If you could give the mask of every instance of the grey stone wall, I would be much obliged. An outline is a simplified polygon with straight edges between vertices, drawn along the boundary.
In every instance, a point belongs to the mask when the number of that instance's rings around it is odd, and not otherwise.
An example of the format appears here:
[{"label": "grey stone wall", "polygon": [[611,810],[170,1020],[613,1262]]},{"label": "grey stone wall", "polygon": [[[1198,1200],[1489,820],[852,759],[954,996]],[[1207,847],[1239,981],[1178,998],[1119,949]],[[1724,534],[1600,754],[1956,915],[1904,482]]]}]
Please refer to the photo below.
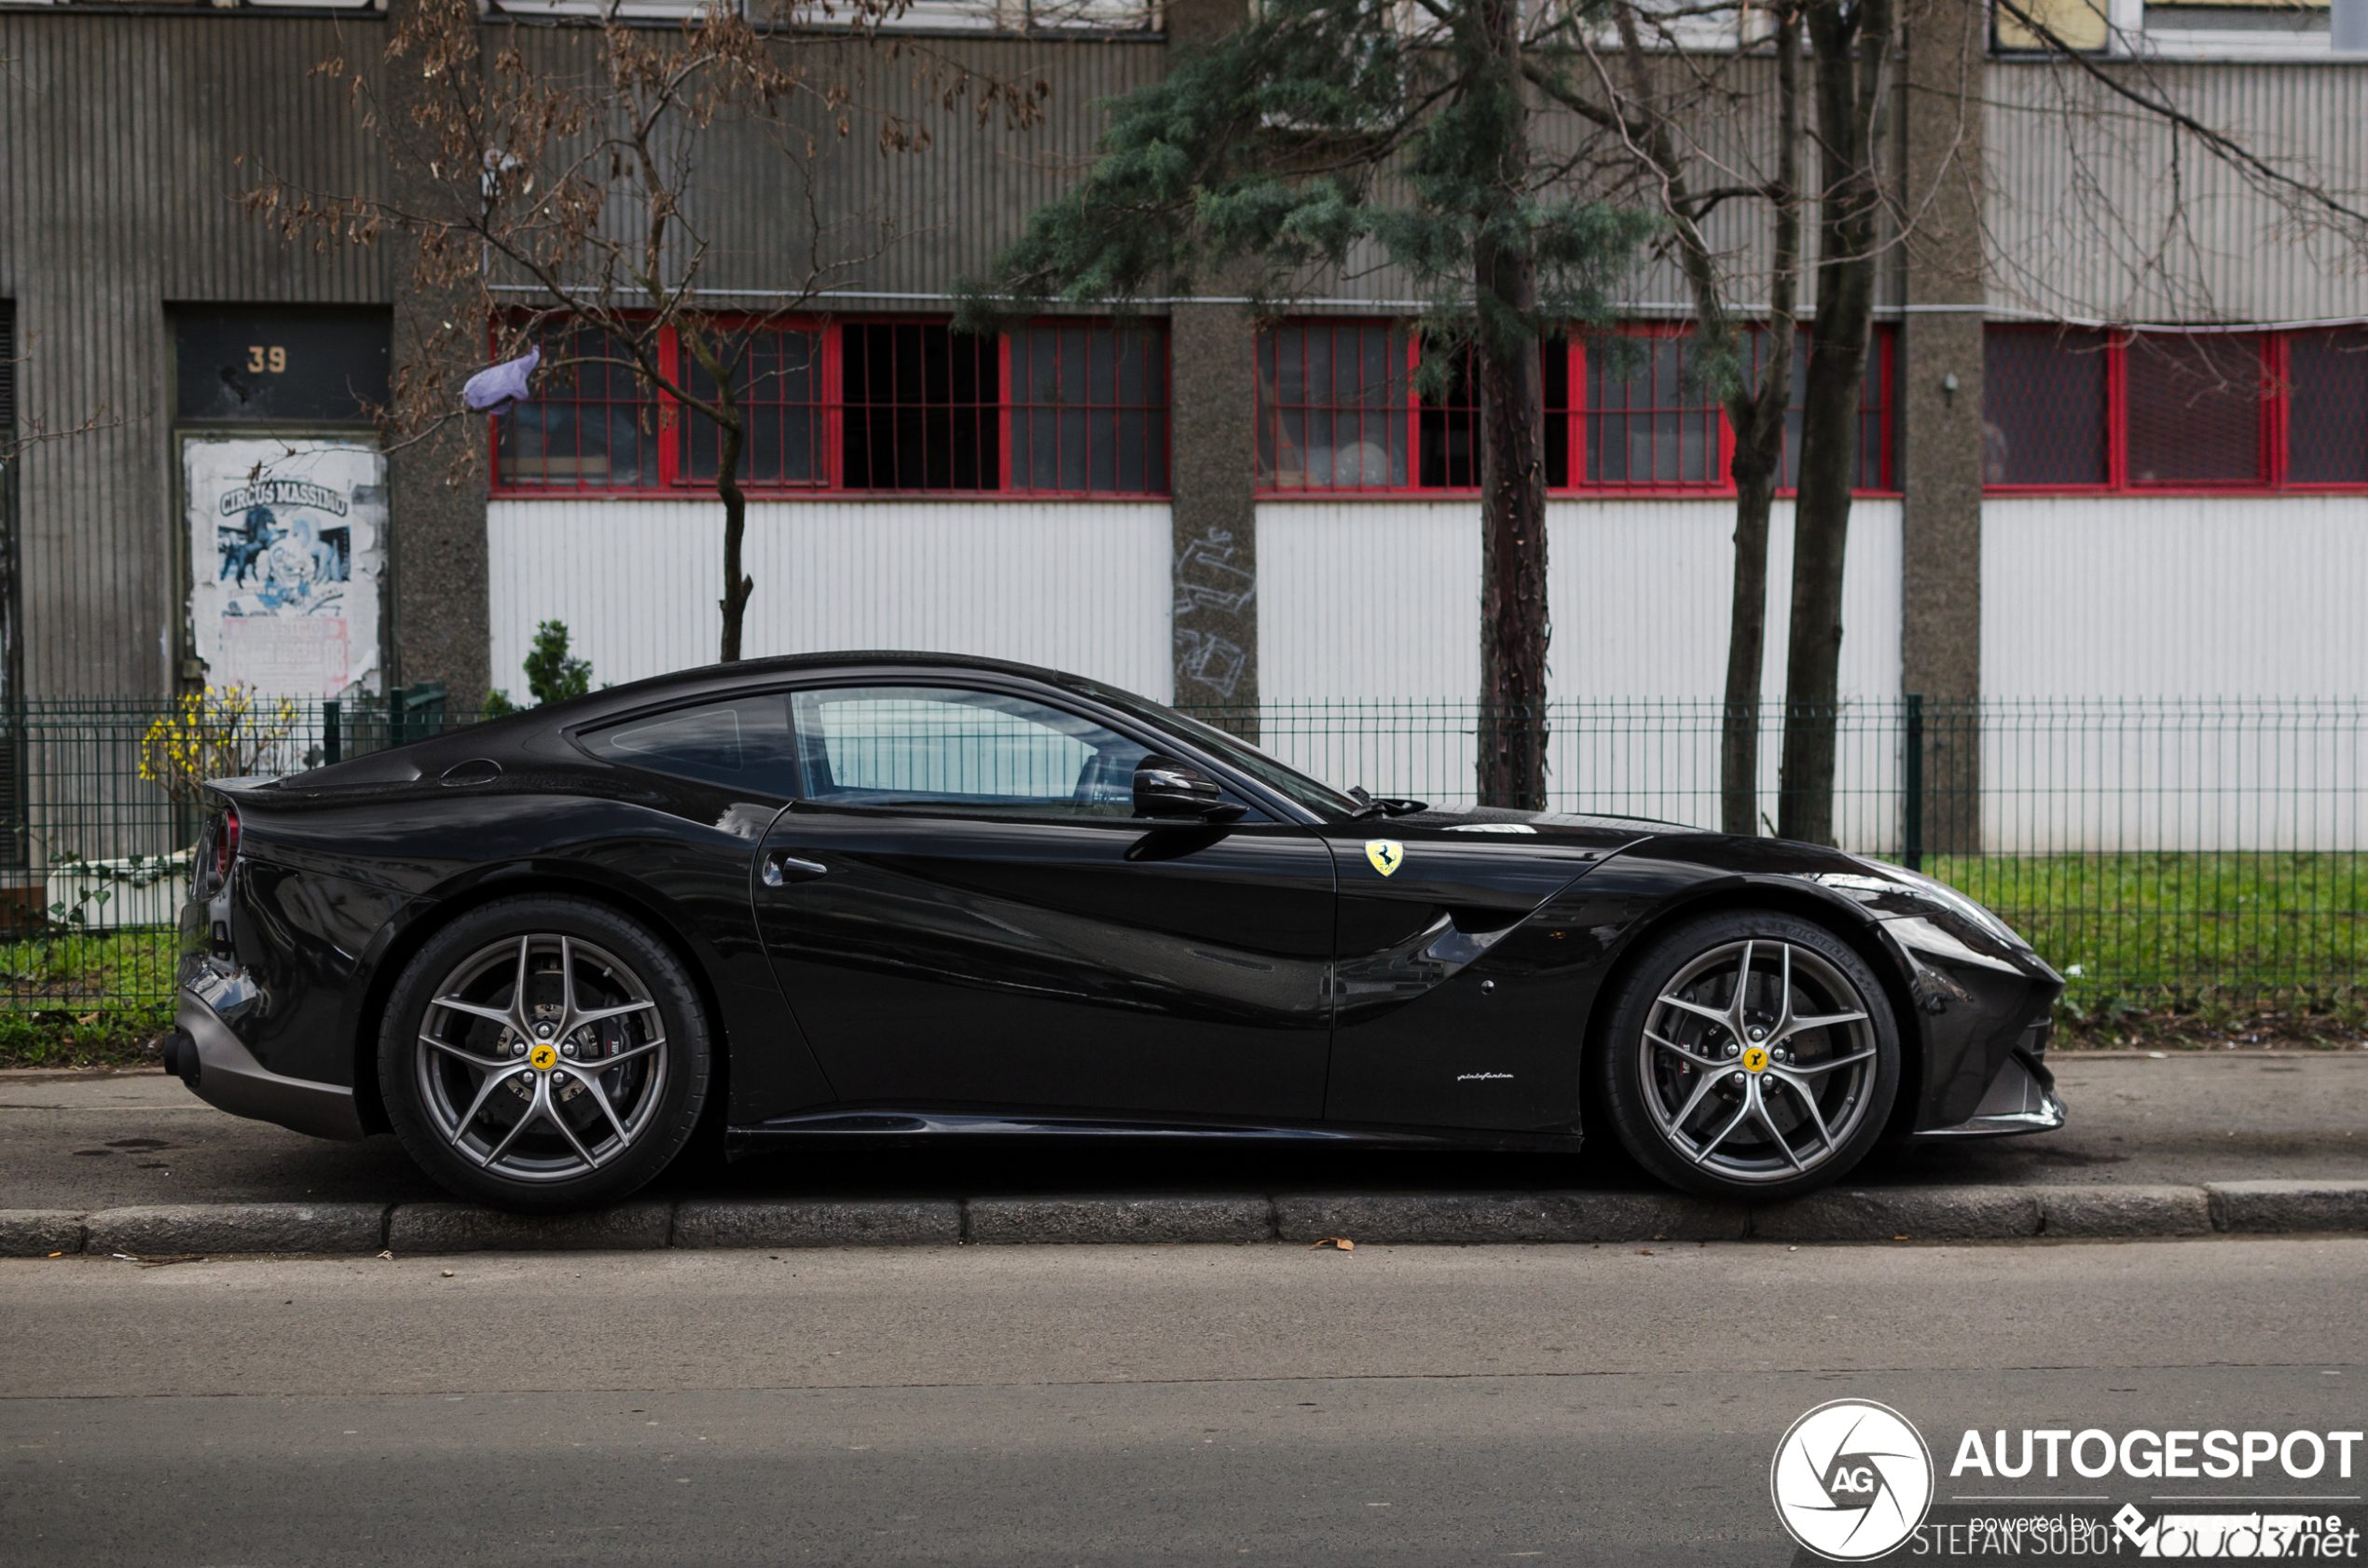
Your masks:
[{"label": "grey stone wall", "polygon": [[1984,11],[1967,0],[1934,0],[1909,19],[1907,63],[1901,80],[1906,207],[1920,214],[1904,248],[1907,315],[1900,329],[1894,389],[1904,494],[1902,690],[1924,695],[1932,705],[1926,731],[1924,846],[1934,852],[1968,852],[1978,848],[1979,742],[1967,704],[1980,694],[1982,461],[1983,440],[1981,213]]},{"label": "grey stone wall", "polygon": [[1177,305],[1171,317],[1175,699],[1179,706],[1221,706],[1234,710],[1222,722],[1250,738],[1257,738],[1258,617],[1251,331],[1240,307],[1192,303]]}]

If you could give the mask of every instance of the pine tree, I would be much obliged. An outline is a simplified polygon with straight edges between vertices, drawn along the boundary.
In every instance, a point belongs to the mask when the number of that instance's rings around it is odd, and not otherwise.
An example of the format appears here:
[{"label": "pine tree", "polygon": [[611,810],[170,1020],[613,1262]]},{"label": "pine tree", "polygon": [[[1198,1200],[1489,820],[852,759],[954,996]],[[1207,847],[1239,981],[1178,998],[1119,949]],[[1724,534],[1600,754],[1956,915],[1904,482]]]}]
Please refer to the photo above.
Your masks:
[{"label": "pine tree", "polygon": [[1194,292],[1204,279],[1249,292],[1260,313],[1308,293],[1348,263],[1385,257],[1412,279],[1423,298],[1421,390],[1437,395],[1467,353],[1478,404],[1483,551],[1480,799],[1494,804],[1543,808],[1549,632],[1541,339],[1609,323],[1609,290],[1650,225],[1637,212],[1558,197],[1563,170],[1533,144],[1536,102],[1524,67],[1561,71],[1580,65],[1576,20],[1524,30],[1520,0],[1266,0],[1247,22],[1182,60],[1164,79],[1113,100],[1098,161],[1061,200],[1033,214],[1025,236],[998,258],[992,281],[969,285],[966,323],[1052,299],[1095,304]]}]

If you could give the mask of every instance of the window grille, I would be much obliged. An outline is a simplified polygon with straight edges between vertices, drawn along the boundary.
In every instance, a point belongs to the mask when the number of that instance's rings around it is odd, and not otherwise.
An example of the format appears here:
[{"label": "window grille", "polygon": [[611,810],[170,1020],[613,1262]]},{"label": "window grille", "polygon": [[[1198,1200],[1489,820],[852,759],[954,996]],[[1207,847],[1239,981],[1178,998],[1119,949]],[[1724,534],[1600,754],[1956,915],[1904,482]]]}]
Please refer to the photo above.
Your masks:
[{"label": "window grille", "polygon": [[1039,325],[1010,335],[1011,488],[1020,490],[1163,494],[1167,490],[1168,392],[1165,340],[1158,332],[1064,323]]},{"label": "window grille", "polygon": [[[733,387],[746,433],[739,478],[750,487],[816,486],[825,483],[826,412],[823,395],[823,334],[818,329],[766,327],[738,334],[719,334],[721,355],[741,354]],[[677,411],[680,478],[711,486],[719,473],[723,434],[715,422],[687,408]],[[712,400],[716,384],[685,346],[677,348],[679,383],[695,399]]]},{"label": "window grille", "polygon": [[1379,324],[1312,323],[1283,326],[1260,334],[1257,342],[1258,482],[1261,488],[1284,489],[1386,489],[1407,488],[1410,475],[1406,413],[1411,378],[1407,334],[1399,329]]},{"label": "window grille", "polygon": [[953,333],[947,325],[917,323],[857,323],[840,328],[843,422],[842,487],[850,489],[927,491],[999,489],[1002,482],[998,449],[1001,411],[997,338]]},{"label": "window grille", "polygon": [[1544,455],[1547,485],[1550,488],[1567,488],[1571,483],[1571,408],[1572,362],[1577,349],[1566,340],[1553,338],[1540,345],[1544,413]]},{"label": "window grille", "polygon": [[1584,430],[1585,478],[1588,483],[1621,486],[1716,486],[1726,482],[1722,453],[1722,416],[1712,390],[1704,384],[1690,337],[1680,334],[1658,334],[1637,339],[1633,354],[1617,355],[1601,350],[1586,358]]},{"label": "window grille", "polygon": [[[710,319],[707,327],[726,354],[746,350],[736,371],[736,399],[747,426],[739,477],[748,490],[1017,492],[1155,496],[1169,484],[1167,338],[1163,326],[1055,321],[1001,335],[957,335],[943,319],[736,324]],[[544,364],[533,395],[493,421],[497,486],[512,493],[593,490],[658,493],[713,485],[721,464],[723,433],[669,390],[638,383],[619,344],[586,327],[542,335]],[[695,402],[710,400],[714,385],[675,327],[657,334],[664,382]]]},{"label": "window grille", "polygon": [[2267,477],[2263,439],[2264,381],[2261,338],[2250,334],[2178,335],[2148,334],[2132,337],[2125,347],[2127,474],[2132,485],[2261,485]]},{"label": "window grille", "polygon": [[2297,334],[2289,344],[2288,479],[2294,484],[2368,484],[2368,329],[2353,328],[2338,331]]},{"label": "window grille", "polygon": [[[1893,449],[1892,397],[1893,333],[1879,326],[1870,336],[1859,403],[1855,489],[1883,491],[1896,488]],[[1797,461],[1801,449],[1811,333],[1807,327],[1797,328],[1790,366],[1787,411],[1777,488],[1788,492],[1797,488]],[[1767,354],[1768,331],[1757,327],[1751,332],[1751,373],[1755,378]]]},{"label": "window grille", "polygon": [[627,489],[656,486],[659,481],[656,461],[657,402],[633,368],[625,344],[605,332],[588,327],[561,331],[545,349],[545,368],[537,378],[536,396],[511,408],[496,421],[496,470],[501,485],[528,489]]},{"label": "window grille", "polygon": [[1425,488],[1475,488],[1480,484],[1479,415],[1472,351],[1467,344],[1454,351],[1448,368],[1447,382],[1442,391],[1418,394],[1418,485]]},{"label": "window grille", "polygon": [[1984,337],[1984,474],[1988,484],[2012,486],[2100,486],[2109,482],[2107,339],[2101,332],[2047,328],[1991,328]]}]

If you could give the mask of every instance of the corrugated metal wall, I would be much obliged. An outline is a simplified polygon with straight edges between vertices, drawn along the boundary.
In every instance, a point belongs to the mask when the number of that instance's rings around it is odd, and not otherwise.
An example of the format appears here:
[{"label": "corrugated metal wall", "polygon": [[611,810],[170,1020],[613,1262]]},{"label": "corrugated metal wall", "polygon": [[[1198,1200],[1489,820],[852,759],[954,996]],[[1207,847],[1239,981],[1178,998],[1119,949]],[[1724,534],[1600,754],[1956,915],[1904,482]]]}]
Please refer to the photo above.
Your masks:
[{"label": "corrugated metal wall", "polygon": [[1984,508],[1982,653],[1986,696],[2357,697],[2368,668],[2368,618],[2360,612],[2361,584],[2368,584],[2368,497],[1991,498]]},{"label": "corrugated metal wall", "polygon": [[[1748,186],[1774,178],[1775,72],[1768,56],[1709,55],[1657,56],[1653,66],[1665,74],[1659,89],[1682,107],[1676,131],[1696,190]],[[1605,199],[1653,206],[1655,193],[1622,179],[1631,162],[1612,133],[1592,128],[1569,112],[1541,108],[1532,128],[1540,166],[1561,164],[1574,172],[1549,193],[1552,199],[1578,201]],[[1738,198],[1720,202],[1701,225],[1732,307],[1740,310],[1764,309],[1769,294],[1770,210],[1764,202]],[[1310,274],[1302,293],[1345,311],[1351,301],[1387,301],[1402,306],[1420,297],[1422,288],[1407,269],[1390,265],[1384,248],[1369,241],[1356,246],[1342,270]],[[1610,286],[1613,300],[1665,315],[1690,311],[1691,292],[1673,259],[1652,248]],[[1816,294],[1813,222],[1804,239],[1809,251],[1797,286],[1800,308],[1812,309]],[[1877,282],[1877,305],[1895,307],[1902,299],[1900,267],[1884,264]],[[1804,179],[1816,180],[1814,148],[1808,148],[1801,162]],[[1880,151],[1892,155],[1898,138],[1886,135]],[[1598,169],[1611,171],[1610,184],[1599,179]],[[1814,127],[1813,95],[1806,115]]]},{"label": "corrugated metal wall", "polygon": [[[747,570],[755,582],[743,646],[750,656],[835,650],[916,648],[1015,659],[1085,673],[1164,702],[1171,695],[1169,509],[1164,502],[811,502],[752,503],[748,513]],[[720,502],[559,501],[497,501],[488,508],[494,682],[523,698],[522,662],[540,621],[564,620],[576,653],[591,660],[595,681],[619,682],[714,662],[719,642],[723,524]]]},{"label": "corrugated metal wall", "polygon": [[36,695],[164,692],[172,631],[181,613],[171,469],[168,301],[383,302],[388,296],[384,256],[349,252],[324,258],[291,247],[240,211],[235,198],[262,165],[336,191],[371,189],[378,176],[345,94],[309,68],[343,48],[359,60],[381,25],[369,20],[0,13],[0,58],[8,62],[0,97],[0,295],[15,298],[21,342],[19,423],[60,432],[94,422],[89,433],[37,445],[24,454],[19,492],[25,690]]},{"label": "corrugated metal wall", "polygon": [[[855,101],[844,138],[813,95],[787,105],[782,122],[722,121],[680,148],[693,159],[688,221],[709,247],[702,286],[755,290],[795,289],[813,280],[840,289],[944,297],[960,275],[984,276],[995,253],[1019,236],[1031,211],[1055,199],[1103,128],[1095,103],[1157,79],[1166,68],[1163,44],[1138,40],[929,39],[918,49],[888,34],[876,47],[819,42],[797,57],[818,85],[844,83]],[[532,66],[560,76],[588,70],[598,60],[599,34],[585,28],[528,28],[516,34]],[[973,122],[978,80],[1049,84],[1042,124],[1027,130],[1008,130],[998,111],[982,127]],[[929,133],[932,145],[920,153],[883,153],[875,136],[881,114],[898,116]],[[809,135],[819,149],[811,165],[815,223],[810,219],[804,154]],[[942,95],[967,70],[974,83],[948,108]],[[873,302],[894,309],[928,308],[908,298]]]},{"label": "corrugated metal wall", "polygon": [[[1993,310],[2125,321],[2273,321],[2368,316],[2368,282],[2337,235],[2292,216],[2183,134],[2177,144],[2159,117],[2134,111],[2079,73],[1995,60],[1989,64],[1985,193]],[[2368,204],[2368,69],[2316,62],[2182,65],[2113,66],[2292,173],[2329,186],[2356,209]]]},{"label": "corrugated metal wall", "polygon": [[[1259,508],[1261,696],[1272,703],[1360,699],[1470,702],[1480,689],[1480,527],[1477,502],[1262,502]],[[1552,691],[1555,700],[1610,698],[1717,699],[1724,685],[1732,575],[1732,501],[1558,501],[1549,504]],[[1841,690],[1846,696],[1889,696],[1899,691],[1901,502],[1865,499],[1854,504],[1846,569]],[[1768,672],[1769,695],[1781,696],[1791,566],[1792,507],[1780,502],[1771,522]]]}]

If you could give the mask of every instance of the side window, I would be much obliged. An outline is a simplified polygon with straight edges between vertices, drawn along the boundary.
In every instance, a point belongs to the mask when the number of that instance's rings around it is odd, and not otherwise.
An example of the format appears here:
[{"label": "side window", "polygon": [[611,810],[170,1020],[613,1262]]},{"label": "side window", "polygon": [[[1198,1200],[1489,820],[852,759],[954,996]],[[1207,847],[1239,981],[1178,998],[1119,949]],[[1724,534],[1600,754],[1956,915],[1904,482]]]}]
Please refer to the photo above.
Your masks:
[{"label": "side window", "polygon": [[784,695],[776,693],[747,695],[636,719],[585,735],[583,741],[599,757],[626,765],[785,799],[799,794],[796,753],[791,739]]},{"label": "side window", "polygon": [[876,686],[796,693],[792,699],[810,799],[838,805],[921,805],[997,814],[1128,818],[1132,815],[1133,774],[1148,749],[1089,720],[1037,702],[995,693],[944,688]]}]

